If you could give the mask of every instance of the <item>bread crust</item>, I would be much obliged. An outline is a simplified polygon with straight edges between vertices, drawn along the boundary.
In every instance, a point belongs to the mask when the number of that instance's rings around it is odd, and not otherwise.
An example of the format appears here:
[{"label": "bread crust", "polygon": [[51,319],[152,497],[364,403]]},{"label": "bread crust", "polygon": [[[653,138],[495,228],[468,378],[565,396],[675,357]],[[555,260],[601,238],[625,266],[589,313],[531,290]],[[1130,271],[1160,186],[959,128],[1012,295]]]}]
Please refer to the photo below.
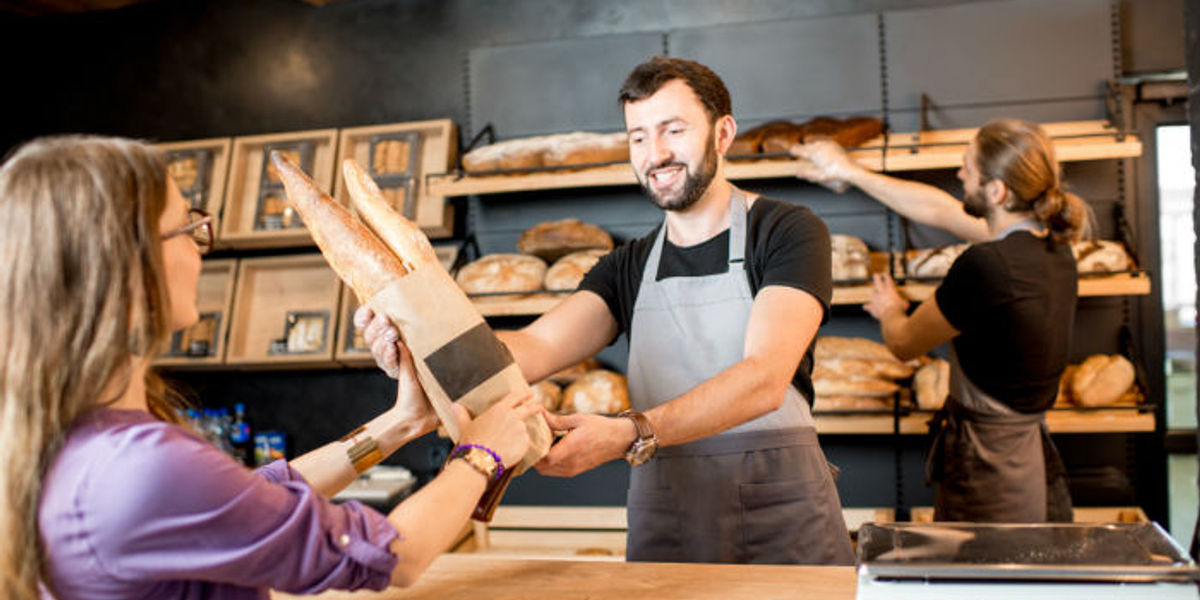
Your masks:
[{"label": "bread crust", "polygon": [[547,270],[543,282],[545,289],[555,291],[575,290],[586,274],[608,251],[601,249],[592,249],[575,252],[566,255],[554,262]]},{"label": "bread crust", "polygon": [[601,369],[588,372],[564,389],[560,410],[562,413],[615,414],[630,407],[626,377],[616,372]]},{"label": "bread crust", "polygon": [[456,277],[456,282],[468,294],[513,293],[524,293],[540,291],[547,267],[545,263],[537,257],[521,254],[508,254],[502,253],[486,255],[462,267]]},{"label": "bread crust", "polygon": [[583,222],[578,219],[569,218],[560,220],[539,223],[524,231],[518,239],[517,248],[521,253],[531,254],[551,263],[568,254],[586,249],[599,249],[607,251],[613,249],[613,241],[611,236],[598,226]]},{"label": "bread crust", "polygon": [[376,294],[398,278],[408,274],[408,269],[380,240],[341,205],[322,190],[293,162],[274,150],[269,157],[285,187],[287,198],[300,214],[325,258],[340,278],[351,286],[362,304],[368,303]]}]

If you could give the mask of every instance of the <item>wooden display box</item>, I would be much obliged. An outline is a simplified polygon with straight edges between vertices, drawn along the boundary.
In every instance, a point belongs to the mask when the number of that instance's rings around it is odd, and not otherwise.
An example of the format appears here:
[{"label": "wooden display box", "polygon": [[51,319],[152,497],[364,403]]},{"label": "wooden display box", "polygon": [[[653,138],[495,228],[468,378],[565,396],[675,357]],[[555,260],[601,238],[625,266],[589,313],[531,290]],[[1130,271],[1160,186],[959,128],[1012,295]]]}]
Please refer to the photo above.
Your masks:
[{"label": "wooden display box", "polygon": [[345,158],[352,158],[365,167],[379,185],[396,210],[415,223],[431,238],[446,237],[453,235],[453,207],[445,202],[444,196],[431,193],[425,181],[427,175],[445,173],[454,163],[457,151],[457,132],[451,120],[435,120],[341,129],[334,197],[344,204],[349,204],[348,192],[342,178],[340,165]]},{"label": "wooden display box", "polygon": [[[192,208],[203,210],[213,217],[213,232],[219,231],[221,214],[229,166],[232,143],[232,138],[213,138],[155,144],[165,152],[168,164],[168,172],[179,187],[181,192]],[[222,247],[223,241],[218,235],[214,242],[217,247]]]},{"label": "wooden display box", "polygon": [[226,356],[226,364],[250,366],[327,366],[333,363],[335,335],[338,326],[339,302],[341,287],[339,279],[320,254],[242,259],[239,267]]},{"label": "wooden display box", "polygon": [[172,336],[170,348],[152,362],[155,366],[172,367],[195,367],[220,365],[224,359],[237,265],[237,259],[204,260],[197,286],[196,306],[201,319],[185,331],[177,332]]},{"label": "wooden display box", "polygon": [[252,136],[234,138],[229,176],[225,194],[225,204],[219,237],[228,246],[238,248],[303,246],[313,244],[311,236],[298,215],[287,202],[282,185],[267,161],[270,150],[279,150],[287,154],[326,191],[332,191],[337,141],[337,129],[320,130]]},{"label": "wooden display box", "polygon": [[334,351],[334,359],[341,364],[348,366],[373,366],[375,362],[370,352],[353,322],[353,316],[359,305],[356,295],[349,286],[342,286],[339,323],[337,328],[336,345]]}]

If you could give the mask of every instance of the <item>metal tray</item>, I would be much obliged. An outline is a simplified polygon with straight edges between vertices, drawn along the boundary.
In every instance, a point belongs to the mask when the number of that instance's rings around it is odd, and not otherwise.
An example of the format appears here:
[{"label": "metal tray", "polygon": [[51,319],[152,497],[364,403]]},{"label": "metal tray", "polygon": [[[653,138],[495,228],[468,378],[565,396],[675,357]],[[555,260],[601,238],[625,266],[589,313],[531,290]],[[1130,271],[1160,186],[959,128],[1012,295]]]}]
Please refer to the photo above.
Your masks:
[{"label": "metal tray", "polygon": [[1181,548],[1156,523],[1074,524],[1039,524],[909,523],[882,524],[868,523],[859,529],[858,548],[860,576],[877,579],[966,580],[1150,582],[1200,580],[1200,570]]}]

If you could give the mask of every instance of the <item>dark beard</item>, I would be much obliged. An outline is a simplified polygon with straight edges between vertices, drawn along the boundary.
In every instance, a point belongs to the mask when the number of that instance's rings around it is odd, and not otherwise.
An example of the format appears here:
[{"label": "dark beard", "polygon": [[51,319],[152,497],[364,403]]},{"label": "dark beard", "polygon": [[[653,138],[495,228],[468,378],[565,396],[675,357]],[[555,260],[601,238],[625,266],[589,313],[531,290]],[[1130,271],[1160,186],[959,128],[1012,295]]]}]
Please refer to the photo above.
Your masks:
[{"label": "dark beard", "polygon": [[[695,173],[689,173],[680,196],[673,200],[665,200],[657,196],[650,186],[648,175],[641,180],[642,189],[655,205],[664,210],[671,211],[682,211],[694,205],[704,194],[714,178],[716,173],[718,157],[714,147],[714,137],[710,134],[705,153],[699,171]],[[687,165],[677,161],[669,161],[654,166],[649,171],[660,168],[677,165],[688,169]]]},{"label": "dark beard", "polygon": [[987,214],[987,200],[982,186],[973,193],[965,193],[963,201],[963,209],[970,216],[982,218],[986,218]]}]

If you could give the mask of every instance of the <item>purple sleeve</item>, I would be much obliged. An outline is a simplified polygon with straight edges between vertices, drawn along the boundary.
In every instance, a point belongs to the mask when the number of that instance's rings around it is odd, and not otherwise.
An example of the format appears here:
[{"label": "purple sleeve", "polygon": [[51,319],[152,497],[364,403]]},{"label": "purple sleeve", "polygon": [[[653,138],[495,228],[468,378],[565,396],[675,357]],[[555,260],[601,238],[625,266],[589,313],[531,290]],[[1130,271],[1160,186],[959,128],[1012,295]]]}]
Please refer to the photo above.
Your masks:
[{"label": "purple sleeve", "polygon": [[105,570],[118,576],[143,579],[202,580],[306,594],[329,589],[386,588],[398,559],[389,551],[389,543],[400,535],[382,515],[353,501],[337,506],[319,495],[286,462],[277,461],[253,473],[184,430],[161,423],[136,427],[118,454],[97,466],[80,495],[81,508],[96,530],[94,554]]}]

